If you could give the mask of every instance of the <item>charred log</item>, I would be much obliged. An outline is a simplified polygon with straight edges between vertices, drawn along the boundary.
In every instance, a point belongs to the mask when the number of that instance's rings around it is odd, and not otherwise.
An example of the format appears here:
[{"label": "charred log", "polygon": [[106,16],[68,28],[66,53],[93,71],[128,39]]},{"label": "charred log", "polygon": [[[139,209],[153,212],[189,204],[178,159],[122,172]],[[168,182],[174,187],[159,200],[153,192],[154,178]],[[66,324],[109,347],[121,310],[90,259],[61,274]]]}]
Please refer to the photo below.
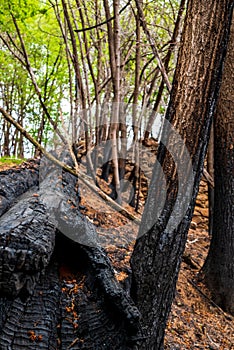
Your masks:
[{"label": "charred log", "polygon": [[0,172],[0,216],[10,208],[15,199],[24,193],[30,188],[34,186],[38,185],[38,175],[39,161],[35,160],[31,160],[26,162],[20,167],[14,168]]},{"label": "charred log", "polygon": [[[114,272],[107,254],[98,244],[98,237],[93,225],[79,213],[79,194],[76,188],[76,177],[46,162],[41,164],[41,182],[39,187],[21,197],[0,219],[0,293],[9,295],[0,299],[0,349],[6,350],[35,349],[111,349],[128,349],[128,341],[137,333],[140,315],[129,295],[116,281]],[[58,267],[65,264],[70,264],[70,269],[78,276],[75,281],[67,281],[58,271]]]},{"label": "charred log", "polygon": [[12,296],[17,296],[21,290],[23,294],[26,292],[30,292],[37,277],[36,273],[45,268],[48,264],[54,248],[55,228],[50,219],[50,215],[47,211],[46,205],[37,197],[28,194],[26,198],[22,199],[5,214],[0,219],[0,293],[5,293]]},{"label": "charred log", "polygon": [[[54,249],[55,241],[55,233],[58,222],[56,214],[59,213],[58,207],[71,207],[69,192],[73,187],[73,192],[72,203],[79,204],[75,194],[75,187],[76,181],[75,177],[67,173],[60,175],[58,168],[47,163],[45,167],[42,168],[42,176],[46,175],[44,179],[41,183],[38,190],[34,188],[34,192],[28,192],[6,213],[0,219],[0,292],[15,296],[22,292],[30,292],[35,281],[37,273],[44,269],[48,265]],[[43,169],[47,169],[44,175]]]},{"label": "charred log", "polygon": [[[63,291],[61,301],[61,323],[59,327],[60,331],[60,349],[85,349],[90,350],[119,349],[123,350],[128,349],[128,345],[130,337],[130,332],[126,325],[125,319],[112,303],[113,302],[107,300],[106,290],[101,288],[95,272],[95,268],[92,267],[88,256],[82,246],[72,244],[72,242],[60,234],[58,236],[55,250],[60,264],[63,267],[66,263],[66,269],[74,274],[69,280],[62,278],[62,289]],[[80,264],[81,259],[83,263]]]},{"label": "charred log", "polygon": [[33,290],[31,295],[25,300],[18,298],[10,300],[6,298],[0,298],[0,350],[6,350],[10,349],[15,350],[23,350],[48,349],[53,350],[57,349],[58,330],[57,326],[59,323],[61,291],[61,284],[59,280],[58,269],[58,265],[53,261],[48,267],[43,275],[41,274],[37,284]]},{"label": "charred log", "polygon": [[112,267],[109,259],[106,254],[104,250],[98,247],[94,248],[88,247],[83,247],[88,257],[88,260],[94,272],[95,279],[107,302],[113,310],[119,313],[120,317],[124,320],[126,328],[133,332],[137,330],[139,323],[140,314],[138,310],[129,295],[124,291],[116,280],[114,275],[114,271]]},{"label": "charred log", "polygon": [[[80,270],[74,267],[74,263],[69,267],[73,274],[73,279],[69,280],[64,277],[61,272],[62,265],[68,263],[69,251],[64,254],[63,263],[58,258],[54,256],[51,261],[50,265],[46,268],[45,273],[41,275],[31,295],[25,300],[18,298],[11,300],[4,298],[0,298],[0,350],[23,350],[27,349],[32,350],[36,349],[51,350],[55,349],[60,350],[68,349],[103,350],[126,350],[131,348],[129,344],[130,339],[128,330],[126,329],[124,321],[119,314],[115,312],[96,283],[92,268],[87,265]],[[63,241],[60,242],[64,245]]]}]

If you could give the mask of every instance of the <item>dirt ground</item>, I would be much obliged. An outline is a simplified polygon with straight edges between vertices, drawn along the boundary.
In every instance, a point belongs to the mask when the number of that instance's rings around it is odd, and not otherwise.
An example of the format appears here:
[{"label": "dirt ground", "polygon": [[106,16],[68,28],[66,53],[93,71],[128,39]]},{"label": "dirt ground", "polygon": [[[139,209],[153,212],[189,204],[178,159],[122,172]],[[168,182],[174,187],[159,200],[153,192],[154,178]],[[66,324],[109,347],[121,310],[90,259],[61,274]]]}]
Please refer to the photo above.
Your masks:
[{"label": "dirt ground", "polygon": [[[207,255],[210,241],[208,233],[208,211],[207,184],[205,180],[202,180],[193,219],[190,228],[177,285],[176,294],[173,304],[170,316],[167,323],[165,342],[165,350],[206,349],[210,349],[229,350],[234,349],[234,317],[226,313],[213,303],[209,296],[209,293],[199,279],[198,275]],[[85,186],[81,184],[80,188],[81,192],[82,202],[85,208],[83,212],[96,226],[101,244],[105,247],[116,270],[116,276],[119,281],[124,281],[127,276],[129,269],[129,261],[138,229],[137,225],[124,218],[120,213],[115,212],[103,203],[103,200],[93,193]],[[127,209],[136,215],[129,205]]]}]

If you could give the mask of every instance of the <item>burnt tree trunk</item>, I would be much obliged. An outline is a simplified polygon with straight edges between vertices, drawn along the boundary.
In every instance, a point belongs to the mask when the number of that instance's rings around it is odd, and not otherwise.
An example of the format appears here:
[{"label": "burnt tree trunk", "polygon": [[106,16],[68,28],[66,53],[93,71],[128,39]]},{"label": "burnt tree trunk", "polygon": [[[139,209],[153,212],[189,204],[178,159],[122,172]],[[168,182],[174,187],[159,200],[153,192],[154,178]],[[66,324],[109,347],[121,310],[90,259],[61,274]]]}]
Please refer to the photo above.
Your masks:
[{"label": "burnt tree trunk", "polygon": [[233,117],[234,111],[234,88],[233,84],[234,80],[234,18],[233,18],[227,55],[225,63],[222,82],[217,109],[214,119],[214,180],[215,184],[214,193],[214,208],[212,238],[209,253],[203,269],[205,281],[212,293],[215,302],[225,310],[234,315],[234,219],[233,215],[234,209],[234,154],[233,150],[234,142],[234,121]]},{"label": "burnt tree trunk", "polygon": [[[137,349],[163,349],[164,330],[174,295],[182,256],[185,246],[188,231],[194,208],[208,143],[211,121],[217,100],[219,87],[221,80],[222,64],[225,56],[232,13],[233,0],[219,2],[195,0],[188,1],[186,17],[182,35],[182,42],[173,83],[170,102],[168,107],[156,164],[154,170],[148,197],[139,233],[139,237],[136,242],[131,261],[133,276],[132,295],[142,315],[143,337],[138,343]],[[164,176],[167,183],[165,189],[161,191]],[[160,174],[160,164],[165,175]]]}]

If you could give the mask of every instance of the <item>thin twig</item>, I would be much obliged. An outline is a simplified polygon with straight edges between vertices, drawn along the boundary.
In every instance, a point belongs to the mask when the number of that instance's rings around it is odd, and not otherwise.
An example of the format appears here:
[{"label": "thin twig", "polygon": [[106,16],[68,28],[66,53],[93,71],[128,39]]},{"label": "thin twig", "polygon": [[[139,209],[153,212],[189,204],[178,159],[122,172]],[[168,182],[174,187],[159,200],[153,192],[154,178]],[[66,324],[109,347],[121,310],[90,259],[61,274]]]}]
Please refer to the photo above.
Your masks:
[{"label": "thin twig", "polygon": [[[91,26],[89,27],[76,30],[73,30],[78,33],[81,32],[89,31],[93,29],[97,28],[106,24],[111,21],[115,20],[115,16],[113,16],[111,17],[105,21],[104,21],[93,26]],[[121,14],[128,6],[131,2],[131,0],[129,0],[127,4],[119,11],[119,14]]]},{"label": "thin twig", "polygon": [[208,183],[210,184],[213,189],[214,187],[214,181],[213,177],[209,174],[207,170],[204,168],[203,170],[203,174]]},{"label": "thin twig", "polygon": [[76,338],[68,347],[67,349],[70,349],[71,348],[78,342],[79,338]]},{"label": "thin twig", "polygon": [[163,78],[167,87],[168,91],[171,92],[171,84],[168,77],[166,70],[163,63],[161,59],[154,40],[147,26],[143,11],[139,0],[135,0],[135,1],[139,15],[139,18],[141,22],[142,26],[148,41],[150,45],[154,55],[156,59]]}]

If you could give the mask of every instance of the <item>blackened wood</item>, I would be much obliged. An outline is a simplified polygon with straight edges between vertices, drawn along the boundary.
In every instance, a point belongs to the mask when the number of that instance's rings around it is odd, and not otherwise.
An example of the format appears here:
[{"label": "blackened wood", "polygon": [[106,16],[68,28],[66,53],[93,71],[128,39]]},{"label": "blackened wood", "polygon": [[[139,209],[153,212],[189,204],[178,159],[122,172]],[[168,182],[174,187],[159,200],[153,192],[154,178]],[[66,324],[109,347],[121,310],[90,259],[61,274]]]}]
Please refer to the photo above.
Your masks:
[{"label": "blackened wood", "polygon": [[139,311],[128,294],[120,285],[116,280],[112,266],[108,257],[104,250],[99,247],[94,248],[92,247],[83,247],[88,257],[89,263],[94,271],[94,275],[100,289],[103,293],[104,296],[111,306],[121,317],[125,323],[125,325],[129,331],[134,333],[138,329],[139,325],[140,315]]},{"label": "blackened wood", "polygon": [[[65,209],[78,204],[79,200],[75,189],[76,179],[73,175],[60,172],[59,168],[52,165],[49,161],[41,165],[41,176],[45,178],[40,184],[38,191],[34,188],[33,192],[28,192],[6,213],[0,219],[0,292],[9,294],[13,296],[18,295],[20,290],[30,292],[32,285],[32,280],[36,279],[34,274],[44,269],[48,264],[54,249],[55,241],[55,232],[58,225],[58,219],[57,214],[60,213],[59,208],[65,208],[61,213],[63,216]],[[71,188],[73,191],[70,197]]]},{"label": "blackened wood", "polygon": [[[35,194],[31,192],[17,203],[6,213],[0,219],[0,293],[6,293],[10,295],[15,296],[23,289],[30,291],[31,287],[32,275],[47,266],[54,248],[55,232],[55,223],[46,205],[41,198],[38,193]],[[37,194],[40,197],[35,197]]]},{"label": "blackened wood", "polygon": [[203,270],[206,283],[210,290],[214,301],[226,311],[234,315],[234,218],[233,214],[234,210],[234,153],[233,149],[234,145],[234,103],[233,99],[234,93],[234,87],[233,83],[234,77],[234,15],[232,19],[231,33],[224,67],[222,83],[218,102],[217,111],[214,117],[214,202],[212,235],[210,249]]},{"label": "blackened wood", "polygon": [[115,349],[119,349],[123,350],[131,348],[139,319],[139,313],[133,304],[127,293],[119,286],[114,277],[114,272],[109,260],[104,250],[96,247],[87,247],[76,244],[60,233],[57,236],[56,248],[55,250],[60,264],[66,264],[74,274],[78,272],[77,279],[68,281],[63,279],[63,291],[61,305],[61,323],[60,327],[61,337],[61,349],[67,349],[75,341],[74,349]]},{"label": "blackened wood", "polygon": [[27,300],[23,300],[19,297],[12,300],[5,298],[0,298],[0,350],[26,350],[24,349],[32,350],[39,349],[48,350],[46,349],[53,350],[58,349],[57,345],[58,333],[59,331],[57,327],[59,323],[61,292],[61,286],[58,273],[58,265],[53,261],[48,267],[43,275],[41,275],[36,286]]},{"label": "blackened wood", "polygon": [[[63,264],[69,261],[71,269],[75,275],[75,271],[79,271],[76,279],[69,280],[65,279],[62,280],[61,317],[61,322],[59,326],[60,332],[60,341],[61,339],[60,349],[85,349],[90,350],[103,349],[127,349],[128,335],[125,326],[124,320],[110,302],[108,303],[98,283],[93,269],[89,263],[89,259],[86,254],[83,255],[79,248],[84,249],[80,246],[76,247],[69,242],[65,242],[62,237],[60,243],[56,245],[57,249],[59,244],[61,249],[61,257]],[[79,259],[82,255],[82,265],[81,267]]]},{"label": "blackened wood", "polygon": [[38,185],[38,180],[39,176],[38,175],[39,161],[35,160],[31,160],[24,163],[19,167],[13,168],[6,170],[0,172],[0,216],[7,211],[12,204],[16,198],[24,193],[30,188],[34,186]]},{"label": "blackened wood", "polygon": [[[0,348],[17,350],[22,349],[57,349],[78,348],[89,349],[127,349],[129,337],[137,331],[140,314],[128,294],[117,282],[110,261],[105,252],[97,243],[97,235],[93,225],[79,213],[79,194],[76,189],[76,177],[59,169],[47,161],[41,163],[41,182],[39,188],[27,193],[6,213],[0,219],[0,292],[9,294],[13,301],[3,297],[0,301],[1,316],[0,321]],[[71,293],[64,294],[56,270],[57,263],[51,258],[54,251],[55,241],[57,246],[55,253],[60,248],[62,259],[67,255],[73,258],[73,269],[81,270],[86,282],[83,289],[71,301]],[[79,316],[80,323],[77,329],[74,324],[68,311],[71,303],[75,304],[76,312]],[[62,239],[59,244],[56,240],[56,232]],[[41,309],[43,315],[39,317]],[[66,245],[67,240],[70,245]]]},{"label": "blackened wood", "polygon": [[[41,275],[31,295],[25,300],[18,298],[11,300],[4,298],[0,298],[0,350],[22,350],[27,349],[32,350],[36,349],[49,350],[79,349],[92,350],[126,350],[131,348],[129,341],[129,336],[125,326],[124,320],[113,309],[106,299],[95,281],[95,276],[93,273],[93,269],[88,266],[80,271],[72,266],[73,274],[75,269],[78,277],[70,281],[59,275],[59,265],[56,257],[53,257],[50,264],[46,269],[44,274]],[[69,251],[64,252],[64,261],[69,254]]]},{"label": "blackened wood", "polygon": [[[115,307],[126,300],[125,292],[117,285],[114,293],[111,280],[106,287],[99,287],[104,284],[97,279],[102,276],[105,282],[106,277],[114,279],[113,271],[103,251],[100,258],[96,253],[97,259],[93,256],[93,248],[86,250],[83,246],[73,243],[59,232],[60,240],[56,242],[55,255],[53,256],[49,265],[39,277],[36,285],[27,299],[17,298],[10,300],[6,298],[0,298],[0,349],[6,350],[37,349],[56,349],[60,350],[67,349],[106,350],[110,349],[123,350],[131,349],[133,329],[129,329],[129,324],[132,328],[132,323],[129,318],[126,325],[126,313],[130,314],[128,303],[126,307],[125,315]],[[59,275],[58,266],[66,264],[73,275],[71,280],[65,279],[63,274]],[[116,296],[124,299],[114,304]],[[100,274],[98,278],[95,272],[98,270]],[[111,274],[104,272],[109,269],[111,270]]]}]

